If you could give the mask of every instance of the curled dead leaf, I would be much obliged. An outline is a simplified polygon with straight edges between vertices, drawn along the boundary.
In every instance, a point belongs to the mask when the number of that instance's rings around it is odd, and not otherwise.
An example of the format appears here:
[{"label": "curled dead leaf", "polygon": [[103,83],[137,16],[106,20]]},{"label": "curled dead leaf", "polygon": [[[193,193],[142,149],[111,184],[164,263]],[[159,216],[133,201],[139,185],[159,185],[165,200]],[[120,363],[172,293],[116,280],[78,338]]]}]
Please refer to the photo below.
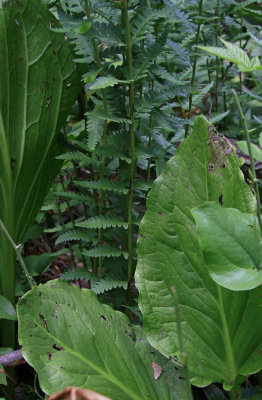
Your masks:
[{"label": "curled dead leaf", "polygon": [[112,400],[110,399],[90,390],[83,389],[74,387],[67,387],[66,389],[50,396],[48,399],[51,400]]}]

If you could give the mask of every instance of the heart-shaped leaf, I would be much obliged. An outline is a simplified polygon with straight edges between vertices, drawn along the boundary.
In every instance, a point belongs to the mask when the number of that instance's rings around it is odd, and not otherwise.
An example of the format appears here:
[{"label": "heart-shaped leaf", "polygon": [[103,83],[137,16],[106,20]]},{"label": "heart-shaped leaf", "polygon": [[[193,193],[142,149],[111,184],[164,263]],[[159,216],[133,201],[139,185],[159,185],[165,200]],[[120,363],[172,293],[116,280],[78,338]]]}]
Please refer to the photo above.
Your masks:
[{"label": "heart-shaped leaf", "polygon": [[[126,316],[99,302],[92,291],[86,289],[82,290],[63,281],[52,281],[47,284],[36,287],[21,298],[18,304],[19,341],[22,346],[22,354],[38,373],[41,387],[46,393],[51,394],[63,389],[68,386],[77,386],[98,392],[115,400],[149,400],[170,399],[180,400],[185,397],[185,381],[178,379],[182,372],[175,364],[161,355],[150,346],[140,327],[132,326]],[[158,366],[158,376],[154,375]]]},{"label": "heart-shaped leaf", "polygon": [[196,222],[199,241],[204,255],[205,264],[213,280],[220,285],[231,290],[249,290],[259,286],[262,282],[262,271],[260,270],[262,258],[262,246],[260,238],[260,230],[255,217],[250,214],[243,213],[236,209],[227,209],[223,208],[214,202],[210,202],[193,209],[192,212]]},{"label": "heart-shaped leaf", "polygon": [[198,240],[195,223],[191,209],[209,201],[214,201],[224,207],[236,208],[246,213],[255,213],[255,199],[239,168],[240,162],[229,142],[215,133],[207,120],[203,117],[198,117],[194,125],[193,134],[181,143],[175,155],[167,164],[162,174],[154,183],[147,202],[147,210],[140,227],[138,245],[138,265],[136,273],[136,282],[139,292],[139,304],[143,314],[146,333],[152,345],[168,357],[173,356],[179,357],[177,329],[175,315],[175,303],[172,291],[175,287],[180,307],[181,321],[184,346],[187,353],[188,366],[192,383],[198,386],[205,386],[212,382],[222,382],[226,389],[230,389],[239,373],[245,375],[259,371],[262,367],[262,333],[261,329],[262,319],[261,307],[262,303],[262,287],[250,291],[238,292],[229,291],[216,284],[209,275]]}]

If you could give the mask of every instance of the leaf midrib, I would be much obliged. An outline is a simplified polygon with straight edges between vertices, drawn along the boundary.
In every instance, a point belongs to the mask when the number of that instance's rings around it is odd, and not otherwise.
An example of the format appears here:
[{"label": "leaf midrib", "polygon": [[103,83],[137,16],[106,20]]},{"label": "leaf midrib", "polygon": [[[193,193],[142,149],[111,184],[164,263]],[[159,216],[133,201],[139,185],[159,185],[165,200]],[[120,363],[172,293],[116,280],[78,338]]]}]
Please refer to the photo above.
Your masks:
[{"label": "leaf midrib", "polygon": [[34,319],[34,322],[37,326],[39,328],[60,346],[64,348],[69,354],[71,354],[82,361],[89,366],[90,366],[102,376],[113,383],[134,400],[139,400],[139,399],[143,400],[146,398],[139,398],[135,392],[126,390],[129,388],[123,383],[123,385],[117,378],[116,380],[114,376],[107,373],[102,369],[95,364],[90,361],[81,354],[71,348],[65,344],[55,336],[53,335],[44,328],[39,322]]}]

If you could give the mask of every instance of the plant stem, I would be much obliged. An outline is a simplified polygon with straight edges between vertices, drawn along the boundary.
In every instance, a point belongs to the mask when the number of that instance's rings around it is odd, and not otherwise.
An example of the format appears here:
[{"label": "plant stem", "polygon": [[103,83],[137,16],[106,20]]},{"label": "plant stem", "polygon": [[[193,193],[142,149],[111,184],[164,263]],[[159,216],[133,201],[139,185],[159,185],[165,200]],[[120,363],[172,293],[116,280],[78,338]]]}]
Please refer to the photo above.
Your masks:
[{"label": "plant stem", "polygon": [[[196,69],[197,64],[198,56],[199,55],[195,54],[194,59],[192,76],[191,81],[191,91],[189,96],[189,100],[188,119],[192,118],[191,117],[192,107],[192,97],[193,99],[192,89],[194,85],[195,81]],[[196,38],[196,42],[195,47],[198,46],[199,42],[200,30],[201,26],[201,22],[199,20],[198,24]],[[199,0],[199,16],[203,15],[202,14],[202,10],[203,0]],[[189,125],[187,124],[185,131],[185,139],[188,135]]]},{"label": "plant stem", "polygon": [[27,279],[29,285],[31,289],[32,289],[34,285],[36,285],[35,281],[33,279],[30,275],[25,264],[21,255],[15,243],[7,230],[1,218],[0,219],[0,226],[2,229],[5,235],[12,246],[16,254],[18,260],[20,264]]},{"label": "plant stem", "polygon": [[[208,80],[210,84],[212,80],[211,78],[211,74],[209,66],[209,61],[207,57],[206,64],[208,76]],[[203,42],[204,46],[207,46],[207,42],[205,36],[204,31],[202,31]]]},{"label": "plant stem", "polygon": [[[148,146],[149,150],[151,150],[152,136],[153,123],[152,110],[150,115],[149,122],[149,139]],[[147,181],[149,182],[151,177],[150,175],[151,161],[151,157],[148,158],[147,173]],[[154,81],[152,80],[151,85],[151,89],[153,93],[154,90]]]},{"label": "plant stem", "polygon": [[224,73],[221,81],[217,88],[217,89],[214,95],[211,100],[210,106],[208,111],[208,115],[210,118],[212,111],[213,105],[216,98],[226,79],[233,65],[234,64],[229,64],[231,65],[228,65]]},{"label": "plant stem", "polygon": [[243,126],[245,135],[245,137],[247,144],[250,161],[251,170],[253,178],[253,182],[255,190],[257,203],[257,215],[261,234],[262,237],[262,224],[260,208],[260,197],[258,185],[256,177],[256,174],[254,160],[252,152],[250,137],[247,124],[246,119],[244,115],[236,92],[233,88],[232,92],[239,112]]},{"label": "plant stem", "polygon": [[261,391],[262,385],[262,371],[261,369],[258,373],[258,385]]},{"label": "plant stem", "polygon": [[230,390],[229,394],[230,400],[240,400],[241,398],[241,389],[239,385],[238,387],[234,387],[234,388]]},{"label": "plant stem", "polygon": [[261,96],[262,96],[262,88],[254,73],[252,72],[251,71],[252,80],[253,78],[254,82],[258,89]]},{"label": "plant stem", "polygon": [[134,181],[135,169],[135,131],[134,108],[134,98],[135,96],[134,91],[133,68],[132,45],[130,31],[128,12],[127,0],[123,0],[122,5],[123,21],[124,23],[126,36],[127,54],[127,58],[130,83],[129,86],[129,116],[131,123],[129,126],[130,150],[131,161],[130,165],[129,176],[129,183],[128,206],[128,277],[127,300],[127,304],[129,304],[129,299],[130,287],[132,276],[133,242],[132,244],[133,218],[132,214],[133,202]]},{"label": "plant stem", "polygon": [[[219,67],[220,61],[218,57],[216,55],[216,84],[215,100],[215,105],[216,113],[218,110],[218,90],[219,72]],[[216,46],[218,46],[218,42],[219,26],[218,19],[215,24],[215,32],[216,42]],[[218,16],[219,14],[219,0],[217,0],[217,4],[215,10],[215,16]]]}]

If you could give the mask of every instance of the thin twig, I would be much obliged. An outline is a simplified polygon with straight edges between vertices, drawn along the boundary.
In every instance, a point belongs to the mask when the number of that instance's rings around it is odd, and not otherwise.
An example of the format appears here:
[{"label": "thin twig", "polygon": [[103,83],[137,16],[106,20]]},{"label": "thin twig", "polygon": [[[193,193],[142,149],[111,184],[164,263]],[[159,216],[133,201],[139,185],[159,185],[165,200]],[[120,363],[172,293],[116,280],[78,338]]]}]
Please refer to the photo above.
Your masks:
[{"label": "thin twig", "polygon": [[134,110],[135,92],[133,76],[133,63],[132,44],[130,30],[128,9],[128,5],[127,0],[123,0],[123,5],[122,9],[123,21],[125,29],[126,37],[126,51],[128,67],[130,83],[129,86],[129,118],[131,122],[129,126],[130,153],[131,159],[129,174],[129,182],[128,205],[128,277],[127,300],[127,304],[129,304],[129,300],[130,288],[132,277],[133,244],[132,240],[133,226],[133,214],[132,216],[133,200],[134,185],[135,169],[136,164],[135,155],[135,127]]},{"label": "thin twig", "polygon": [[[192,75],[191,80],[191,91],[189,97],[189,103],[188,116],[188,120],[191,118],[192,106],[193,97],[192,90],[193,87],[195,82],[196,71],[198,56],[199,55],[195,54],[194,58]],[[196,41],[195,46],[197,47],[199,43],[199,39],[201,26],[201,22],[199,20],[198,24],[196,37]],[[199,0],[199,16],[203,15],[202,14],[202,12],[203,0]],[[186,125],[185,134],[185,139],[188,135],[189,127],[189,124]]]},{"label": "thin twig", "polygon": [[18,261],[19,261],[22,268],[27,279],[29,285],[31,289],[36,285],[35,281],[34,280],[30,275],[27,268],[19,251],[19,246],[16,245],[6,228],[1,218],[0,219],[0,226],[2,229],[8,240],[12,246],[16,254]]},{"label": "thin twig", "polygon": [[6,354],[2,356],[0,356],[0,364],[4,367],[12,366],[22,360],[24,360],[21,350],[17,350]]},{"label": "thin twig", "polygon": [[255,190],[257,203],[257,216],[259,224],[261,236],[262,236],[262,222],[261,218],[260,201],[260,197],[258,185],[256,177],[256,174],[254,161],[251,144],[250,137],[246,120],[246,118],[243,113],[238,97],[236,91],[232,88],[232,92],[240,115],[244,130],[245,137],[248,149],[249,156],[250,160],[250,164],[253,182]]},{"label": "thin twig", "polygon": [[213,105],[216,99],[218,94],[222,87],[233,65],[232,62],[231,64],[227,66],[225,73],[220,83],[217,88],[217,89],[213,97],[212,98],[210,106],[208,113],[209,118],[210,117],[212,112]]}]

